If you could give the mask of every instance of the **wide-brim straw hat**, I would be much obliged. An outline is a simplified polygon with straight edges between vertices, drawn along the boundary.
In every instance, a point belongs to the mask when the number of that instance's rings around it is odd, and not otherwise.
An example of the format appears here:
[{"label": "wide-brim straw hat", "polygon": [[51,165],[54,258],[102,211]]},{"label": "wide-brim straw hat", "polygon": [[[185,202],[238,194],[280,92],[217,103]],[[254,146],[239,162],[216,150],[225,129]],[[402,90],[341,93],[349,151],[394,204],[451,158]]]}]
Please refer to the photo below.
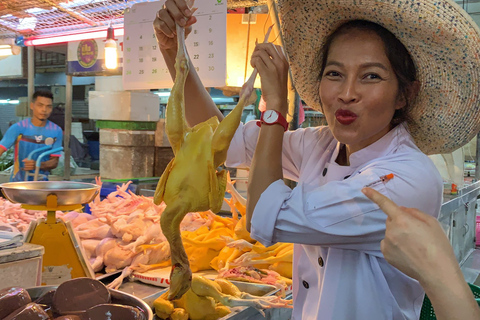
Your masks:
[{"label": "wide-brim straw hat", "polygon": [[407,48],[417,68],[417,77],[421,84],[421,89],[410,110],[411,121],[407,125],[419,148],[426,154],[447,153],[457,149],[471,140],[480,129],[480,29],[465,11],[452,1],[438,0],[277,0],[285,46],[296,88],[301,98],[311,107],[320,110],[319,87],[318,77],[320,72],[319,52],[329,34],[345,22],[358,19],[371,21],[384,27],[394,34]]}]

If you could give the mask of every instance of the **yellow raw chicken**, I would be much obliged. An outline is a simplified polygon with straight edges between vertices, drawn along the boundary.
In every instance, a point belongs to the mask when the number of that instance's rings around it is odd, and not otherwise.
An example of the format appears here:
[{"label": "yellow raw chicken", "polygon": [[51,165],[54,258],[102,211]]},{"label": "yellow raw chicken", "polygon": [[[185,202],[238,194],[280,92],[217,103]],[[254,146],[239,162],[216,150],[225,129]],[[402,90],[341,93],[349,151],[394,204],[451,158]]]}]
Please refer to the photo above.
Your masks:
[{"label": "yellow raw chicken", "polygon": [[179,308],[183,308],[188,314],[191,320],[205,320],[205,317],[210,315],[215,314],[215,309],[216,305],[214,299],[210,297],[199,296],[191,291],[193,290],[188,290],[180,299],[175,301],[175,303]]},{"label": "yellow raw chicken", "polygon": [[173,312],[170,316],[171,320],[189,320],[189,316],[187,312],[184,309],[180,308],[175,308]]},{"label": "yellow raw chicken", "polygon": [[196,248],[192,246],[192,247],[186,249],[191,267],[192,272],[194,272],[211,269],[210,263],[212,259],[213,259],[217,256],[219,252],[209,248],[205,247]]},{"label": "yellow raw chicken", "polygon": [[170,245],[172,266],[169,295],[170,300],[178,299],[190,288],[192,275],[187,255],[183,246],[180,234],[180,224],[187,212],[197,212],[210,210],[214,213],[218,212],[221,207],[226,187],[226,169],[219,172],[215,171],[226,159],[228,147],[240,122],[245,102],[252,92],[254,79],[244,87],[237,106],[219,123],[218,119],[214,117],[193,127],[188,126],[185,119],[185,97],[184,92],[185,82],[189,72],[190,63],[185,46],[185,29],[176,25],[178,47],[175,66],[176,74],[175,82],[171,92],[166,111],[166,132],[175,156],[166,168],[159,181],[154,198],[155,205],[165,201],[166,208],[161,217],[161,228]]},{"label": "yellow raw chicken", "polygon": [[292,262],[280,261],[282,262],[276,262],[267,268],[276,272],[282,276],[286,278],[292,279],[293,273],[293,271]]},{"label": "yellow raw chicken", "polygon": [[225,316],[230,313],[229,307],[244,306],[253,307],[259,310],[278,307],[291,308],[291,300],[284,300],[276,296],[258,297],[242,292],[227,280],[221,279],[215,281],[209,280],[203,277],[194,275],[192,281],[191,287],[180,299],[171,301],[167,300],[168,291],[154,301],[155,312],[162,319],[173,319],[173,315],[177,309],[183,309],[186,313],[176,312],[183,315],[188,314],[189,319],[194,320],[215,320]]},{"label": "yellow raw chicken", "polygon": [[172,313],[173,313],[175,308],[173,303],[170,301],[166,299],[168,291],[167,292],[163,294],[158,298],[154,301],[154,307],[156,315],[161,319],[168,319]]}]

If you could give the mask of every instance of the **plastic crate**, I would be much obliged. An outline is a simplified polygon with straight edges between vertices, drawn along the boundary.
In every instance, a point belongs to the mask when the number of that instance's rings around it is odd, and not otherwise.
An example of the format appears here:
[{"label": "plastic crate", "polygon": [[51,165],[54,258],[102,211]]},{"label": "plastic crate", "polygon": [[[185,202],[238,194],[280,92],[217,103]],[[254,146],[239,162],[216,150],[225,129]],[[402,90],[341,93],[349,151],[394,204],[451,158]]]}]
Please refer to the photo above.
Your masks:
[{"label": "plastic crate", "polygon": [[99,154],[100,146],[99,141],[88,141],[88,149],[92,160],[99,160]]},{"label": "plastic crate", "polygon": [[[430,300],[429,300],[427,296],[425,296],[419,320],[435,320],[437,319],[432,305]],[[480,306],[480,303],[478,299],[480,299],[480,287],[477,286],[472,284],[469,284],[470,287],[474,296],[479,304]]]},{"label": "plastic crate", "polygon": [[[102,184],[102,187],[100,191],[100,200],[104,200],[109,194],[116,191],[117,189],[117,185],[121,187],[121,183],[109,183],[107,182]],[[132,183],[128,186],[127,191],[132,191],[130,192],[136,193],[137,185]],[[82,211],[89,214],[91,214],[90,206],[87,203]]]}]

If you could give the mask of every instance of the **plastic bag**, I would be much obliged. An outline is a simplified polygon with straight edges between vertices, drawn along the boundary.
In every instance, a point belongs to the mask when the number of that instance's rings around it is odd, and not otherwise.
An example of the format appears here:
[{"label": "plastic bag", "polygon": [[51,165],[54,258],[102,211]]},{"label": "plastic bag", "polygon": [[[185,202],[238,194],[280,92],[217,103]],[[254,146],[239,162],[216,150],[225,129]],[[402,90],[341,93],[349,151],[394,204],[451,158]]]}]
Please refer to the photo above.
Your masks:
[{"label": "plastic bag", "polygon": [[[51,174],[55,175],[62,176],[64,175],[65,157],[64,152],[61,152],[61,157],[60,155],[59,161],[57,167],[51,170]],[[71,155],[70,157],[70,174],[73,175],[78,167],[73,157]]]}]

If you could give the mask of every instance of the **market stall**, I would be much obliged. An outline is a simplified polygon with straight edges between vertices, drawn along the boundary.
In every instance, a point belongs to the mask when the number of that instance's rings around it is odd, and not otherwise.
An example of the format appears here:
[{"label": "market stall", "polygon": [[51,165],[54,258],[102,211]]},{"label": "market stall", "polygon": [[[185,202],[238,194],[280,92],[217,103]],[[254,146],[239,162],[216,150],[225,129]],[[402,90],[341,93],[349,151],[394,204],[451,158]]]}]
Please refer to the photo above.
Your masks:
[{"label": "market stall", "polygon": [[[102,193],[102,202],[98,199],[89,205],[90,215],[67,210],[57,211],[67,208],[50,207],[51,213],[66,222],[80,262],[87,265],[83,274],[89,276],[89,271],[99,272],[96,277],[123,291],[128,291],[135,287],[131,293],[150,302],[150,306],[164,292],[167,285],[169,272],[168,249],[160,235],[158,215],[164,208],[153,205],[151,198],[140,197],[127,192],[128,184],[109,194]],[[291,245],[286,246],[279,256],[279,250],[269,249],[257,244],[239,227],[239,236],[248,237],[248,241],[233,235],[239,218],[237,210],[244,210],[244,204],[234,203],[232,198],[225,205],[224,217],[219,217],[206,213],[192,213],[185,220],[185,230],[193,235],[183,237],[189,247],[193,272],[199,273],[207,268],[206,276],[213,279],[224,266],[234,262],[253,249],[264,253],[257,257],[252,250],[252,257],[244,256],[245,265],[250,275],[238,273],[237,278],[248,277],[256,283],[237,284],[242,292],[259,296],[271,296],[270,303],[280,290],[283,297],[288,296],[291,281],[272,270],[268,281],[262,284],[263,272],[253,267],[254,261],[263,262],[259,267],[275,266],[291,277]],[[149,145],[151,131],[137,132],[142,129],[153,130],[147,125],[158,121],[155,115],[132,109],[132,113],[125,115],[124,111],[115,110],[115,98],[127,92],[114,87],[119,84],[104,78],[90,97],[91,118],[96,119],[99,125],[104,163],[114,163],[119,151],[124,150],[128,154],[136,154],[141,149],[138,159],[145,158],[144,147]],[[41,283],[45,285],[59,285],[69,278],[78,276],[77,271],[65,269],[63,262],[52,262],[52,256],[59,253],[42,241],[30,240],[35,238],[35,232],[27,229],[31,222],[46,216],[41,207],[25,209],[17,205],[12,206],[7,202],[3,202],[4,219],[7,223],[16,225],[19,230],[27,234],[27,241],[40,243],[48,248],[43,262],[48,261],[49,267],[43,268],[42,274],[23,286],[28,287]],[[65,145],[69,145],[72,105],[72,76],[105,75],[106,69],[93,70],[87,65],[79,66],[91,69],[86,72],[73,65],[66,74]],[[148,177],[153,175],[151,162],[143,171],[127,160],[125,168],[121,169],[117,165],[102,168],[102,175],[111,178]],[[239,306],[235,310],[236,317],[244,319],[248,315],[259,314],[253,309]],[[70,152],[67,146],[65,153],[65,179],[71,179],[68,161]],[[33,301],[43,295],[48,288],[41,292],[27,290]],[[145,98],[131,96],[131,105],[145,104]],[[121,284],[127,277],[158,285],[154,286],[138,282]],[[246,241],[238,248],[225,246],[229,241]],[[86,48],[88,43],[72,43],[72,47]],[[77,14],[59,10],[65,14],[78,18]],[[33,72],[33,59],[29,59],[29,70]],[[167,85],[155,84],[155,88],[172,86],[167,81]],[[113,152],[111,160],[106,159],[106,152]],[[161,145],[165,139],[162,134],[158,134]],[[111,242],[101,241],[110,236],[114,237]],[[204,244],[201,239],[210,239],[211,244]],[[31,45],[28,50],[30,58],[34,49]],[[80,21],[92,25],[86,17]],[[82,58],[87,59],[91,51],[87,51]],[[152,274],[146,272],[151,268],[157,271]],[[109,7],[109,13],[119,9]],[[132,224],[136,224],[137,231],[132,230]],[[289,308],[283,312],[288,318]],[[28,87],[33,91],[33,80]],[[217,239],[222,235],[230,239]],[[27,41],[38,40],[31,36]],[[221,86],[221,78],[215,81]],[[59,305],[54,304],[55,309],[60,310]],[[158,263],[163,263],[164,267],[160,268]],[[152,99],[152,109],[156,107]],[[126,176],[118,176],[122,171]],[[123,212],[119,207],[128,209]],[[19,6],[16,10],[25,9]],[[143,296],[142,291],[149,293]],[[250,276],[255,274],[258,279]],[[29,79],[34,79],[31,73]],[[36,31],[42,30],[37,26]],[[152,249],[145,248],[152,245]]]},{"label": "market stall", "polygon": [[[50,265],[34,277],[24,278],[22,287],[27,288],[41,283],[48,286],[41,293],[33,291],[32,301],[56,286],[81,273],[96,277],[111,288],[131,294],[142,300],[151,307],[168,287],[171,264],[168,246],[160,229],[159,216],[166,206],[155,206],[151,197],[137,196],[128,190],[129,184],[125,184],[100,201],[100,196],[90,203],[89,214],[73,211],[57,211],[58,222],[65,221],[75,248],[72,253],[67,253],[68,243],[58,239],[53,242],[45,239],[55,230],[39,229],[43,222],[36,226],[30,222],[47,215],[40,204],[36,210],[28,210],[2,199],[2,208],[6,222],[16,225],[18,230],[25,232],[27,241],[44,246],[43,262]],[[251,294],[259,299],[263,296],[277,299],[275,295],[289,296],[290,289],[292,244],[267,248],[251,239],[241,223],[239,213],[245,213],[244,200],[229,184],[229,190],[233,195],[228,201],[231,212],[226,211],[222,217],[209,212],[188,214],[182,223],[182,235],[194,274],[213,280],[223,271],[222,279],[232,279],[241,292]],[[5,272],[16,274],[16,269],[33,263],[33,268],[39,268],[36,250],[35,244],[26,244],[21,247],[5,252],[11,266],[1,265]],[[39,204],[54,190],[26,189],[35,187],[31,183],[16,190],[16,184],[4,185],[5,193],[10,199],[22,203]],[[77,183],[62,187],[63,192],[72,192],[68,188],[80,187],[77,192],[90,192],[87,198],[93,196],[100,186]],[[234,308],[229,318],[243,319],[248,314],[253,315],[259,312],[240,305]],[[69,199],[73,202],[85,202],[79,199],[75,200],[67,194],[67,198],[59,198],[59,204]],[[83,268],[72,263],[76,253],[80,262],[87,265]],[[22,192],[31,195],[38,193],[32,201],[23,197]],[[9,286],[21,286],[16,277],[9,282]],[[288,316],[290,308],[282,311],[267,311]],[[235,265],[236,272],[228,271],[228,264]],[[22,257],[15,257],[17,251],[25,252]],[[64,247],[59,257],[58,245]],[[61,187],[62,182],[56,182],[55,188]],[[251,282],[237,282],[243,279]],[[129,279],[135,282],[123,282]],[[66,264],[71,269],[64,269]]]},{"label": "market stall", "polygon": [[[160,218],[166,209],[165,200],[155,189],[166,182],[158,178],[173,156],[170,144],[166,138],[164,119],[159,119],[159,96],[174,94],[166,91],[173,84],[159,52],[151,26],[155,17],[149,15],[161,4],[141,1],[121,1],[85,2],[82,15],[54,1],[35,1],[35,6],[44,11],[53,6],[67,23],[61,28],[103,32],[101,38],[69,41],[68,49],[71,59],[67,59],[65,126],[65,165],[64,180],[73,180],[70,171],[70,143],[73,91],[73,77],[97,76],[95,89],[88,93],[90,119],[95,120],[100,134],[100,175],[113,183],[113,189],[107,188],[100,179],[83,178],[83,182],[51,186],[18,185],[17,192],[30,191],[20,199],[5,192],[8,200],[0,199],[0,223],[11,228],[11,238],[0,253],[0,275],[12,276],[7,286],[20,286],[24,289],[0,291],[0,301],[15,301],[28,312],[39,307],[30,305],[31,301],[45,306],[51,313],[44,316],[79,315],[93,318],[96,312],[110,312],[120,319],[164,319],[191,315],[190,319],[291,319],[293,243],[279,243],[266,247],[250,237],[245,221],[246,201],[242,194],[240,176],[236,185],[228,178],[226,193],[221,195],[221,209],[188,211],[180,224],[181,238],[193,276],[191,285],[205,289],[204,294],[188,291],[182,298],[170,299],[171,270],[179,266],[172,258],[172,246],[166,236],[167,230],[160,228]],[[251,16],[241,22],[226,18],[227,3],[217,2],[198,9],[198,25],[186,45],[205,86],[238,91],[241,104],[246,102],[239,88],[248,77],[252,68],[242,62],[241,75],[234,79],[229,69],[227,27],[244,23],[248,28],[246,55],[248,61],[249,45],[255,41],[250,34]],[[439,219],[448,236],[468,282],[480,284],[479,254],[475,247],[477,200],[480,195],[480,182],[474,182],[445,197]],[[37,28],[24,32],[28,53],[28,79],[29,97],[34,87],[33,51],[44,39],[62,37],[41,24],[43,17],[37,16]],[[258,15],[266,25],[269,20],[276,24],[274,38],[282,43],[274,1],[228,1],[228,9],[267,5],[268,14]],[[117,59],[122,69],[105,70],[106,61],[95,56],[107,47],[102,41],[109,27],[109,39],[121,43],[122,53]],[[289,102],[290,130],[299,127],[300,98],[290,83]],[[14,1],[14,6],[0,7],[0,14],[19,16],[32,7],[31,0],[22,4]],[[11,27],[13,18],[7,17],[0,24],[0,33],[17,36],[18,30]],[[89,292],[88,302],[78,299],[86,290],[69,295],[69,291],[87,286],[95,287],[95,300]],[[56,247],[58,239],[44,239],[55,234],[67,235],[69,253]],[[32,277],[21,276],[24,281],[20,284],[17,270],[24,267]],[[65,203],[58,202],[61,191],[68,192]],[[42,198],[28,197],[36,191],[43,191]],[[77,197],[87,189],[90,193],[84,200]],[[58,223],[65,229],[52,231]],[[25,244],[18,238],[25,233]],[[126,308],[113,307],[109,304],[119,304]],[[197,168],[191,165],[191,177]],[[42,228],[42,237],[34,235]],[[113,30],[119,37],[114,39]]]}]

